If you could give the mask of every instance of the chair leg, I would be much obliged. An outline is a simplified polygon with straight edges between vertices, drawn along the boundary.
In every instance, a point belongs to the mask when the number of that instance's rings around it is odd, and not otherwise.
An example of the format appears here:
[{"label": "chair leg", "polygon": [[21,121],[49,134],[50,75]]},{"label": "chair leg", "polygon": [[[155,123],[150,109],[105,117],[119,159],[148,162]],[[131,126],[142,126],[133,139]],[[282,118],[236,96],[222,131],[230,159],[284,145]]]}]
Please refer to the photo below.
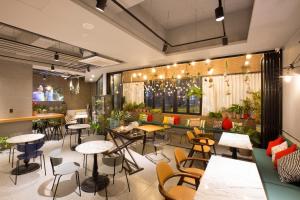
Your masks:
[{"label": "chair leg", "polygon": [[217,155],[216,153],[216,149],[214,144],[213,146],[214,154]]},{"label": "chair leg", "polygon": [[60,179],[62,176],[63,175],[60,175],[57,182],[56,188],[54,193],[53,200],[55,199],[56,194],[59,183]]},{"label": "chair leg", "polygon": [[11,160],[12,147],[10,147],[9,154],[9,164]]},{"label": "chair leg", "polygon": [[51,188],[51,191],[53,191],[53,189],[57,176],[56,174]]},{"label": "chair leg", "polygon": [[45,175],[46,177],[46,172],[45,159],[44,154],[42,155],[43,157],[43,161],[44,167]]},{"label": "chair leg", "polygon": [[115,174],[113,174],[113,183],[114,185],[114,180]]},{"label": "chair leg", "polygon": [[130,187],[128,178],[127,174],[126,169],[124,169],[125,175],[127,182],[129,193],[130,191]]},{"label": "chair leg", "polygon": [[105,186],[105,190],[106,200],[108,200],[107,190],[107,186]]},{"label": "chair leg", "polygon": [[17,170],[15,177],[15,185],[17,185],[17,177],[19,173],[19,160],[17,160],[17,165],[16,172]]},{"label": "chair leg", "polygon": [[71,139],[72,134],[70,132],[70,149],[72,147],[71,142],[71,141],[72,137]]},{"label": "chair leg", "polygon": [[40,154],[39,158],[40,156],[40,166],[41,170],[43,168],[42,165],[43,167],[42,157]]},{"label": "chair leg", "polygon": [[80,181],[79,172],[77,171],[75,172],[77,184],[79,189],[79,196],[81,196],[81,190]]}]

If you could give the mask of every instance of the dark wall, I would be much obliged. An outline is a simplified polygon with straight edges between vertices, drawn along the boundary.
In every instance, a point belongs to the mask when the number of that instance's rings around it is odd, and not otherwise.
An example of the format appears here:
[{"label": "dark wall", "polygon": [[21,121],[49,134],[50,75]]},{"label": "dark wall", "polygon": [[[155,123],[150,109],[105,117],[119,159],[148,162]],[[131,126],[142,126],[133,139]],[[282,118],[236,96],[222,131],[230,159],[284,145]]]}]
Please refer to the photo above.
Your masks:
[{"label": "dark wall", "polygon": [[[33,74],[33,90],[36,90],[41,84],[50,85],[55,88],[61,88],[63,93],[65,102],[67,105],[67,109],[71,110],[78,109],[82,109],[86,108],[86,105],[91,103],[92,96],[95,95],[95,83],[89,83],[85,82],[83,78],[80,79],[80,93],[76,95],[71,93],[69,89],[69,80],[65,80],[64,78],[56,76],[47,76],[46,80],[43,80],[43,76],[39,74]],[[72,83],[76,86],[75,85],[76,81]]]}]

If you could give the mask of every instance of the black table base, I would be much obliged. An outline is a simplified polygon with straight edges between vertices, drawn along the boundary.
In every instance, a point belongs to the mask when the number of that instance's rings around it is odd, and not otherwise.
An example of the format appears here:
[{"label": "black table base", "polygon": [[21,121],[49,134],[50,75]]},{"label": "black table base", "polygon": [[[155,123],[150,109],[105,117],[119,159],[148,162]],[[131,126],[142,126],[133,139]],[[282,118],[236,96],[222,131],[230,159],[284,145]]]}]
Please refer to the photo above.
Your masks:
[{"label": "black table base", "polygon": [[98,175],[96,178],[92,177],[89,178],[85,180],[84,181],[81,186],[81,189],[86,192],[89,193],[93,193],[101,190],[105,188],[109,183],[109,178],[106,176]]},{"label": "black table base", "polygon": [[16,168],[11,171],[11,174],[14,175],[21,175],[25,174],[30,173],[40,168],[40,165],[37,163],[30,163],[26,166],[27,165],[22,165],[18,167],[18,169]]}]

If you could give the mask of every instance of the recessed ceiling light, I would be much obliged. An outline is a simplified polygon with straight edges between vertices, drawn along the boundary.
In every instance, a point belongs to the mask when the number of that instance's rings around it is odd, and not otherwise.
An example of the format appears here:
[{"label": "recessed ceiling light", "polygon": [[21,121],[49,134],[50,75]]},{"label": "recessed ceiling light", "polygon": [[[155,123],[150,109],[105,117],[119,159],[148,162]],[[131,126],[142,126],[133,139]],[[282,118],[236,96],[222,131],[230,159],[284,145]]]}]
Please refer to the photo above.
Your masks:
[{"label": "recessed ceiling light", "polygon": [[164,75],[159,75],[159,79],[164,79]]},{"label": "recessed ceiling light", "polygon": [[88,30],[92,30],[96,27],[92,24],[88,23],[83,23],[82,26],[84,29]]},{"label": "recessed ceiling light", "polygon": [[181,75],[179,75],[181,74],[177,75],[176,79],[177,77],[177,79],[181,79]]},{"label": "recessed ceiling light", "polygon": [[166,69],[170,69],[170,66],[169,65],[165,66],[168,68]]},{"label": "recessed ceiling light", "polygon": [[93,79],[91,78],[88,80],[93,81]]},{"label": "recessed ceiling light", "polygon": [[97,0],[96,7],[96,9],[102,12],[104,12],[104,10],[106,6],[107,0]]},{"label": "recessed ceiling light", "polygon": [[93,78],[96,76],[93,74],[90,76]]},{"label": "recessed ceiling light", "polygon": [[252,55],[251,54],[247,54],[246,57],[247,60],[251,59]]}]

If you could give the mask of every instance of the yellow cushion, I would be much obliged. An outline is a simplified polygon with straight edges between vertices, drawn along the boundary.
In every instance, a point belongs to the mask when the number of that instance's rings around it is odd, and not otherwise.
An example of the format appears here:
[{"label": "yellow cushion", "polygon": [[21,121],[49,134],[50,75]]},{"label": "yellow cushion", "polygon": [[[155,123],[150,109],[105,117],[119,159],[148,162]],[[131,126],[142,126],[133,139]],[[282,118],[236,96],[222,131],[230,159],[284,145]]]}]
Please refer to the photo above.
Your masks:
[{"label": "yellow cushion", "polygon": [[210,139],[206,140],[207,139],[202,139],[198,141],[201,141],[199,142],[210,146],[213,146],[215,143],[215,141]]},{"label": "yellow cushion", "polygon": [[210,147],[205,145],[201,146],[202,145],[195,145],[193,149],[195,151],[203,152],[207,153],[210,152]]},{"label": "yellow cushion", "polygon": [[193,189],[185,186],[173,186],[175,187],[171,187],[168,191],[168,194],[173,198],[177,200],[193,200],[196,192],[197,191]]},{"label": "yellow cushion", "polygon": [[183,171],[185,171],[187,173],[195,175],[200,177],[203,176],[204,172],[204,170],[199,168],[184,168]]},{"label": "yellow cushion", "polygon": [[164,116],[163,120],[163,124],[174,124],[174,119],[175,118],[171,117]]}]

